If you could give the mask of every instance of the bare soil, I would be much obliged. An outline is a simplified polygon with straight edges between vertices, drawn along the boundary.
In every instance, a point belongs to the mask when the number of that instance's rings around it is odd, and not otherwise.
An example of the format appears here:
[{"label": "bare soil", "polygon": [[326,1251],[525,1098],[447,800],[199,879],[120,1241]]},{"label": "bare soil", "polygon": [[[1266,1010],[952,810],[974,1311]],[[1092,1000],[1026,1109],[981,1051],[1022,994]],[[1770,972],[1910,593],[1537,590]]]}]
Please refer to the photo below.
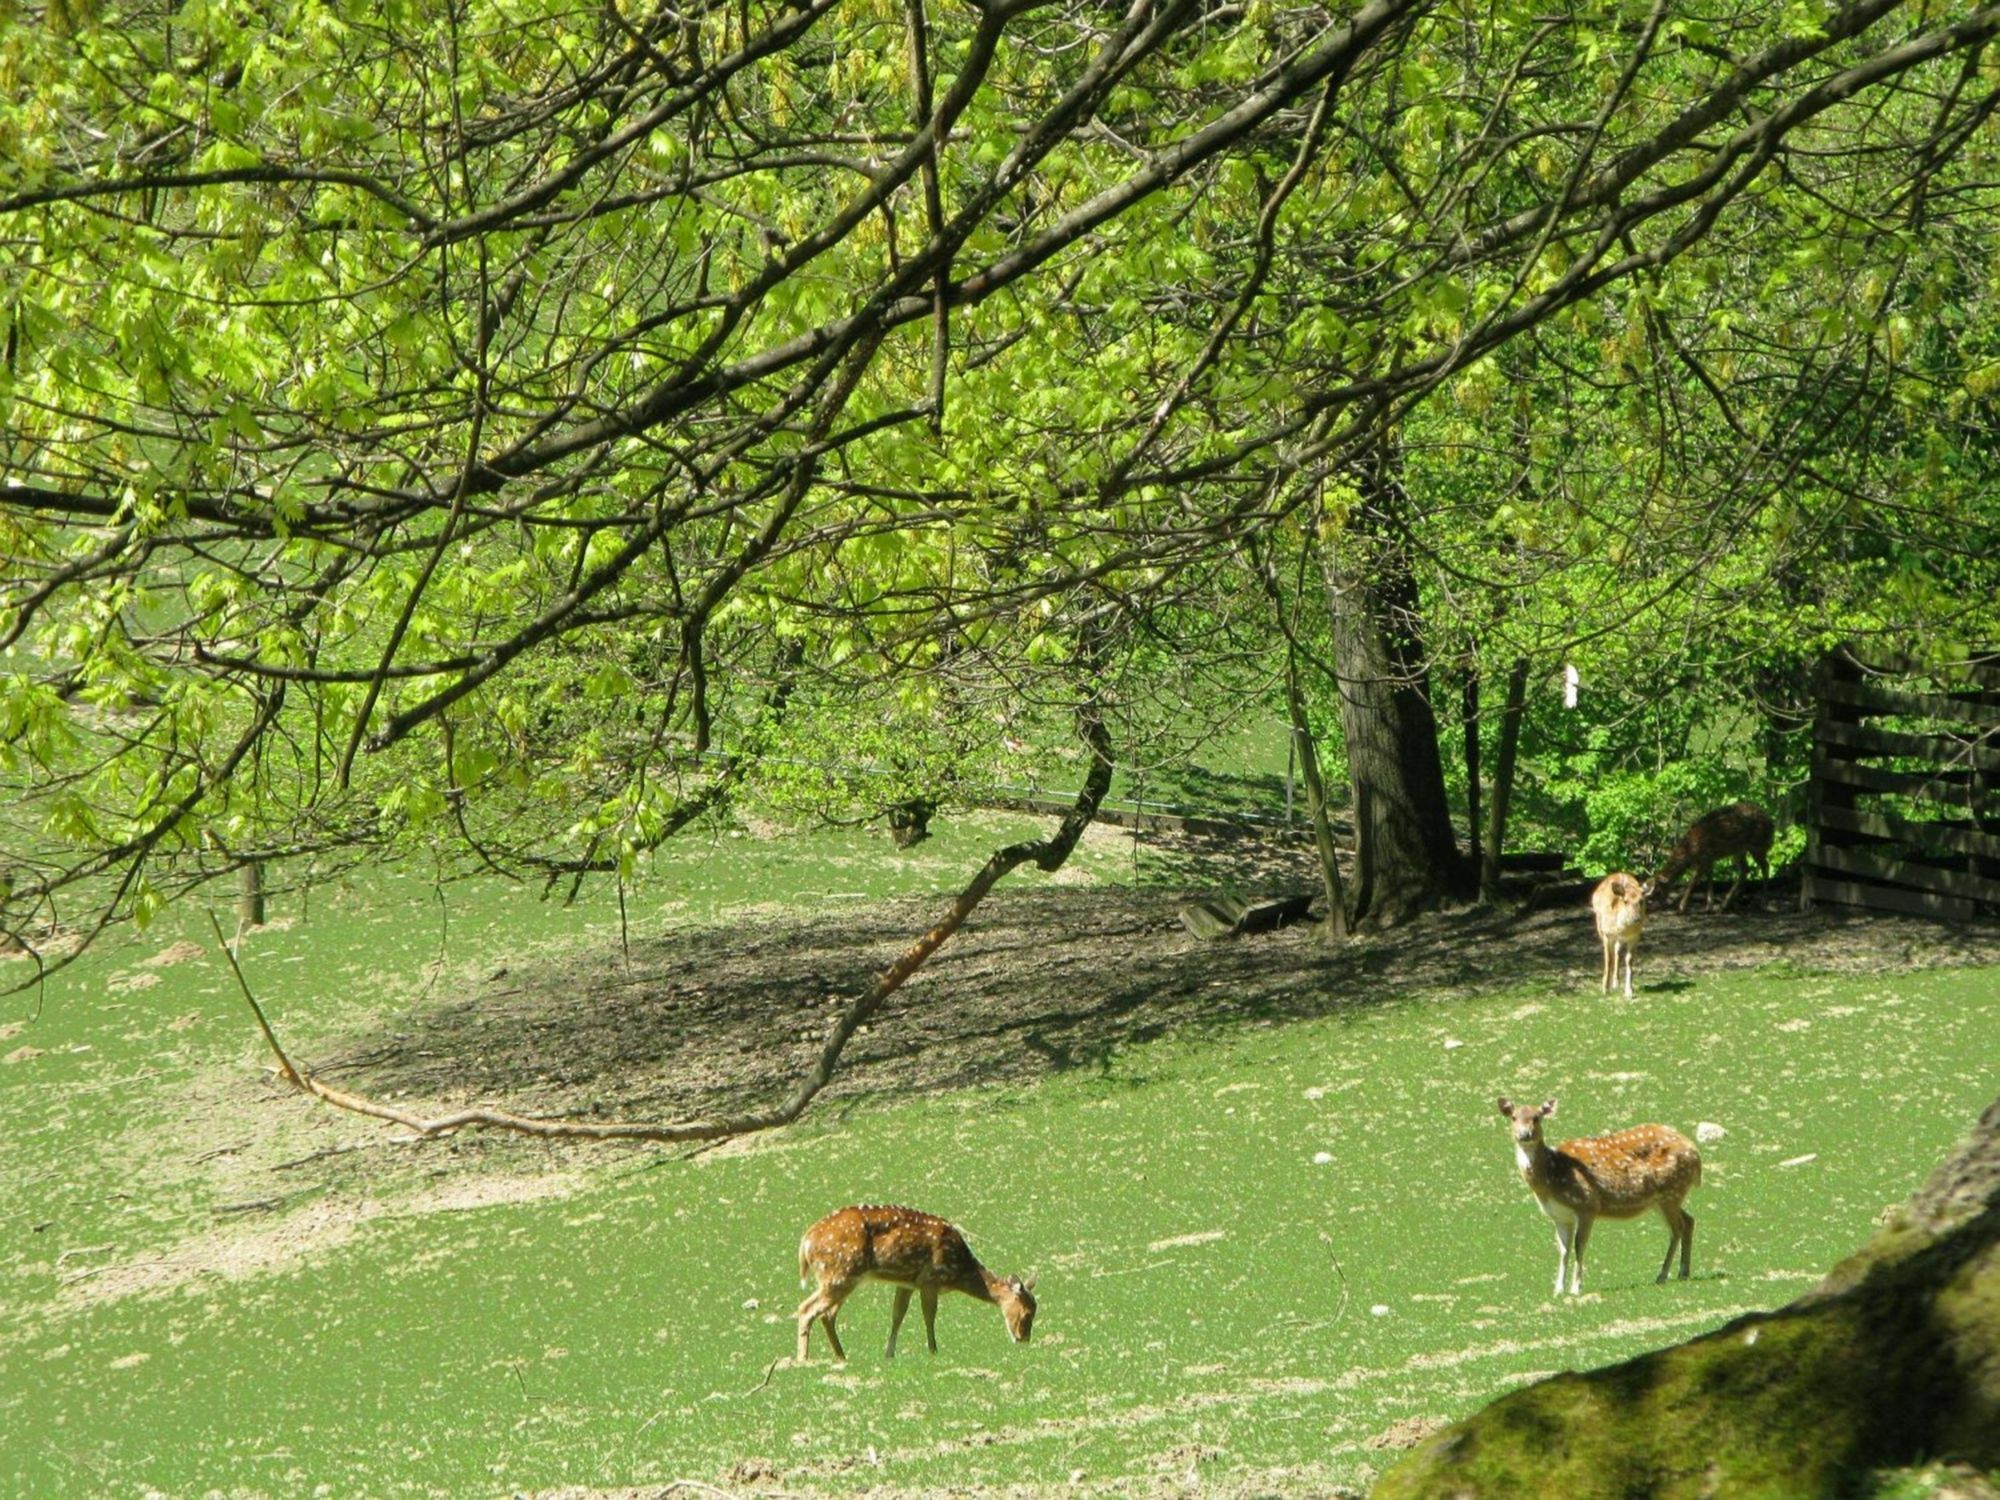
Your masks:
[{"label": "bare soil", "polygon": [[[1317,922],[1232,940],[1196,940],[1176,914],[1187,893],[1153,889],[1056,887],[995,894],[851,1043],[818,1110],[854,1101],[1033,1079],[1074,1068],[1106,1068],[1118,1049],[1166,1036],[1311,1017],[1416,996],[1443,998],[1540,980],[1581,990],[1598,983],[1601,959],[1589,912],[1581,902],[1460,908],[1329,947]],[[529,1113],[675,1120],[714,1117],[772,1103],[810,1067],[837,1012],[942,913],[942,899],[877,900],[846,914],[741,916],[727,925],[635,938],[628,951],[521,958],[465,992],[320,1060],[317,1071],[361,1092],[456,1104],[476,1099]],[[1781,964],[1818,972],[2000,964],[2000,923],[1962,926],[1827,907],[1801,914],[1794,895],[1776,891],[1732,912],[1650,913],[1636,967],[1638,991],[1685,986],[1702,975]],[[1310,873],[1296,857],[1265,866],[1271,889],[1309,889]]]}]

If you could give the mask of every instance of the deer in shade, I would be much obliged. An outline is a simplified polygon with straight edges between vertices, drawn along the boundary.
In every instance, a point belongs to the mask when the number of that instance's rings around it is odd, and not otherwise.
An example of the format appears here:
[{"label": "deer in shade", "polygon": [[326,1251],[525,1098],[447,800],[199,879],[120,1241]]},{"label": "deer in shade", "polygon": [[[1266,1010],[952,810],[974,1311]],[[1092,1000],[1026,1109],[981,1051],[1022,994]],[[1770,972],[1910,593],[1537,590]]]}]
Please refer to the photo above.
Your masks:
[{"label": "deer in shade", "polygon": [[1736,875],[1722,906],[1727,911],[1747,878],[1750,860],[1756,861],[1763,881],[1769,881],[1770,871],[1768,856],[1774,833],[1771,816],[1753,803],[1741,802],[1709,812],[1696,820],[1673,848],[1648,886],[1647,893],[1668,887],[1685,872],[1693,872],[1676,910],[1685,914],[1697,883],[1708,883],[1704,910],[1713,909],[1713,865],[1732,856],[1736,859]]},{"label": "deer in shade", "polygon": [[1521,1176],[1555,1229],[1560,1257],[1552,1296],[1561,1296],[1567,1272],[1572,1296],[1580,1294],[1585,1253],[1594,1222],[1600,1218],[1629,1219],[1656,1208],[1665,1219],[1671,1236],[1656,1282],[1665,1282],[1678,1246],[1681,1280],[1689,1277],[1694,1220],[1682,1204],[1701,1179],[1699,1148],[1678,1131],[1663,1125],[1649,1124],[1549,1147],[1542,1134],[1542,1121],[1556,1111],[1556,1101],[1517,1106],[1501,1097],[1498,1110],[1509,1120]]},{"label": "deer in shade", "polygon": [[865,1280],[881,1281],[896,1287],[886,1357],[894,1358],[899,1329],[913,1296],[920,1296],[929,1351],[936,1354],[935,1319],[939,1294],[954,1290],[1000,1307],[1013,1340],[1027,1343],[1036,1311],[1032,1280],[999,1276],[980,1265],[957,1228],[941,1218],[905,1207],[860,1205],[840,1209],[809,1226],[799,1246],[800,1277],[817,1285],[796,1311],[798,1362],[808,1361],[810,1329],[817,1318],[837,1361],[846,1359],[835,1325],[843,1301]]},{"label": "deer in shade", "polygon": [[1592,890],[1591,905],[1603,953],[1602,990],[1609,994],[1617,989],[1619,972],[1622,966],[1624,994],[1629,1000],[1633,994],[1632,971],[1635,951],[1643,929],[1647,889],[1631,874],[1618,872],[1607,876]]}]

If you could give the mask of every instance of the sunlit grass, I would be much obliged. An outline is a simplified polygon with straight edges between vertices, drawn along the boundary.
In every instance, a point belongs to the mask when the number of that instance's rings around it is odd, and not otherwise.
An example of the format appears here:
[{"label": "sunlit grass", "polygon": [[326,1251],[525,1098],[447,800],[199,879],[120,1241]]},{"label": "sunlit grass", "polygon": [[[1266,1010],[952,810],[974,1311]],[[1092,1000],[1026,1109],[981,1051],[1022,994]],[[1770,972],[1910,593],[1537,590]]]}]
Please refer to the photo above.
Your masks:
[{"label": "sunlit grass", "polygon": [[[470,1144],[412,1147],[373,1203],[303,1172],[244,1184],[283,1202],[234,1214],[186,1159],[233,1145],[198,1128],[221,1118],[262,1135],[329,1131],[324,1111],[280,1093],[240,1098],[263,1061],[226,970],[211,961],[144,969],[175,934],[105,951],[52,987],[41,1019],[0,1046],[42,1051],[0,1070],[5,1120],[0,1493],[69,1493],[496,1494],[561,1486],[716,1481],[755,1459],[790,1488],[1082,1481],[1288,1469],[1357,1484],[1387,1459],[1365,1443],[1399,1419],[1458,1416],[1533,1374],[1623,1357],[1791,1298],[1867,1235],[1989,1100],[2000,1035],[1989,971],[1823,978],[1801,968],[1655,987],[1636,1003],[1538,986],[1472,998],[1394,1001],[1363,1012],[1124,1049],[1104,1071],[818,1116],[767,1141],[684,1160],[608,1148],[553,1197],[454,1209],[427,1176]],[[438,988],[543,942],[617,943],[618,914],[605,896],[570,914],[494,885],[457,888],[445,910],[413,883],[318,897],[309,919],[249,945],[261,996],[307,1049],[405,1003],[447,917],[452,965]],[[995,1309],[947,1298],[935,1359],[906,1331],[903,1358],[883,1362],[889,1295],[864,1289],[842,1319],[852,1360],[790,1368],[797,1234],[819,1213],[851,1200],[905,1201],[955,1218],[994,1269],[1041,1274],[1034,1344],[1011,1346]],[[1517,1178],[1493,1098],[1559,1095],[1555,1137],[1653,1120],[1725,1130],[1706,1150],[1691,1283],[1652,1285],[1666,1231],[1652,1220],[1599,1229],[1587,1298],[1550,1302],[1554,1241]],[[628,898],[628,920],[687,921],[738,901],[837,901],[896,880],[928,890],[965,850],[897,869],[876,844],[784,863],[756,844],[715,846],[727,882],[690,866]],[[221,1235],[266,1248],[257,1275],[173,1274],[189,1240]],[[92,1298],[97,1266],[163,1261],[162,1290]],[[348,1226],[333,1237],[304,1232],[321,1212]],[[112,987],[157,971],[151,989]]]}]

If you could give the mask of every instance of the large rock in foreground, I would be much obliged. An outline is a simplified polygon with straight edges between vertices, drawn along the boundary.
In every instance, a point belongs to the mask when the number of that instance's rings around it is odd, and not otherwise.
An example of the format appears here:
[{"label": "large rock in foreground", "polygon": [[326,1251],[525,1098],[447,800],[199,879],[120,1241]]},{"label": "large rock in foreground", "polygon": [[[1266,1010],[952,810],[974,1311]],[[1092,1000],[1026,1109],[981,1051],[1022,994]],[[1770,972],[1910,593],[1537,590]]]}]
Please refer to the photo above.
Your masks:
[{"label": "large rock in foreground", "polygon": [[1416,1497],[1838,1495],[1867,1492],[1871,1471],[1939,1460],[2000,1467],[2000,1101],[1994,1102],[1973,1131],[1888,1227],[1804,1297],[1775,1313],[1751,1315],[1695,1341],[1586,1374],[1565,1374],[1516,1391],[1415,1447],[1372,1491],[1377,1500]]}]

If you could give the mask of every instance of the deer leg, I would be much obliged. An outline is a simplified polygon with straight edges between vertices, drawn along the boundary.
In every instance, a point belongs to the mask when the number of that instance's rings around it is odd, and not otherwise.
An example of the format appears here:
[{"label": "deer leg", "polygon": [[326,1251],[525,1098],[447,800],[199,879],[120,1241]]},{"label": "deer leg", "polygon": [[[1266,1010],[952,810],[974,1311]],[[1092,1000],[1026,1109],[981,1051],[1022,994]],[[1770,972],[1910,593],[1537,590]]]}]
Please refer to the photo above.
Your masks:
[{"label": "deer leg", "polygon": [[1688,883],[1684,888],[1683,895],[1677,907],[1678,912],[1683,915],[1687,913],[1695,889],[1699,881],[1699,877],[1690,872]]},{"label": "deer leg", "polygon": [[1576,1230],[1575,1222],[1565,1223],[1556,1223],[1555,1230],[1559,1253],[1558,1267],[1551,1295],[1558,1298],[1563,1294],[1565,1280],[1569,1269],[1572,1250],[1572,1243]]},{"label": "deer leg", "polygon": [[797,1361],[802,1364],[808,1362],[811,1323],[818,1317],[820,1293],[816,1291],[802,1302],[795,1314],[797,1325]]},{"label": "deer leg", "polygon": [[1694,1224],[1693,1216],[1683,1208],[1680,1210],[1681,1222],[1681,1254],[1680,1279],[1688,1279],[1690,1275],[1691,1247]]},{"label": "deer leg", "polygon": [[908,1310],[913,1293],[913,1289],[909,1287],[897,1287],[892,1313],[892,1318],[885,1358],[893,1359],[900,1327]]},{"label": "deer leg", "polygon": [[1614,940],[1608,937],[1602,937],[1603,957],[1601,990],[1606,993],[1611,992],[1615,984],[1616,954]]},{"label": "deer leg", "polygon": [[1584,1261],[1587,1244],[1594,1220],[1579,1216],[1576,1226],[1571,1261],[1571,1295],[1581,1295]]},{"label": "deer leg", "polygon": [[925,1286],[921,1289],[921,1303],[929,1352],[935,1354],[938,1349],[935,1333],[935,1319],[938,1302],[938,1293],[935,1287]]},{"label": "deer leg", "polygon": [[1656,1285],[1666,1282],[1681,1236],[1680,1216],[1676,1207],[1663,1201],[1660,1205],[1660,1210],[1669,1230],[1669,1241],[1660,1271],[1656,1277]]},{"label": "deer leg", "polygon": [[1736,875],[1723,904],[1725,912],[1731,909],[1747,877],[1749,865],[1747,857],[1743,852],[1736,855]]},{"label": "deer leg", "polygon": [[841,1305],[856,1284],[853,1280],[839,1281],[821,1282],[816,1291],[801,1304],[795,1316],[799,1324],[798,1359],[802,1364],[808,1360],[810,1326],[815,1319],[821,1322],[836,1359],[844,1361],[845,1355],[837,1335],[835,1324]]}]

